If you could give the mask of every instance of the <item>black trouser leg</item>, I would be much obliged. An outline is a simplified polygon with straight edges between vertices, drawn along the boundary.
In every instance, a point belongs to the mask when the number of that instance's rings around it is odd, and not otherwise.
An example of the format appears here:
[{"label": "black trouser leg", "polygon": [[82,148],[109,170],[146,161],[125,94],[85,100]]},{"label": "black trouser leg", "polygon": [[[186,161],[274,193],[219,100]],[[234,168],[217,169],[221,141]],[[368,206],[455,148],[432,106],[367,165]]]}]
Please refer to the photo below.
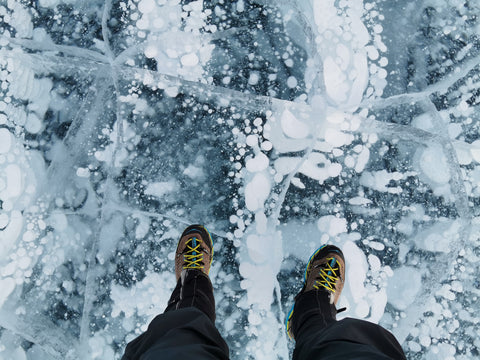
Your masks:
[{"label": "black trouser leg", "polygon": [[194,359],[224,360],[229,358],[229,348],[214,325],[215,315],[215,306],[212,285],[208,277],[204,275],[198,270],[184,272],[172,294],[165,313],[157,316],[149,325],[147,331],[129,343],[126,348],[123,360]]},{"label": "black trouser leg", "polygon": [[296,346],[293,356],[293,360],[334,359],[406,359],[400,344],[390,332],[378,325],[362,320],[347,318],[336,322],[336,310],[334,305],[330,304],[328,295],[323,291],[313,290],[300,295],[296,301],[293,315],[292,324],[296,342]]},{"label": "black trouser leg", "polygon": [[215,310],[215,301],[213,293],[213,287],[208,276],[204,275],[200,270],[188,270],[182,272],[181,276],[171,296],[165,311],[166,312],[188,307],[193,307],[197,308],[206,314],[214,323],[216,319]]}]

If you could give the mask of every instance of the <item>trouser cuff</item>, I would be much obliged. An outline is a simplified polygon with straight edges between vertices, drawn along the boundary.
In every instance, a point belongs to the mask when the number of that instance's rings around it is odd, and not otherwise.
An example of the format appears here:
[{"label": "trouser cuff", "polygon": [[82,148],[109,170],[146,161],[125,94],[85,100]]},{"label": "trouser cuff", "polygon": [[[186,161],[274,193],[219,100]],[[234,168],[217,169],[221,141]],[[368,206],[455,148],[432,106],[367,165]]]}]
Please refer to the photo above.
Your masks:
[{"label": "trouser cuff", "polygon": [[204,312],[214,323],[216,318],[215,311],[215,302],[213,294],[213,287],[209,277],[199,270],[190,269],[188,270],[183,270],[169,301],[165,312],[171,311],[182,308],[191,307],[195,307]]},{"label": "trouser cuff", "polygon": [[302,331],[302,329],[306,327],[307,323],[314,322],[317,324],[323,324],[325,328],[330,324],[336,321],[336,317],[337,311],[334,304],[330,304],[330,297],[328,293],[322,290],[312,290],[307,292],[297,295],[294,307],[292,322],[292,328],[295,339],[298,340],[298,336]]}]

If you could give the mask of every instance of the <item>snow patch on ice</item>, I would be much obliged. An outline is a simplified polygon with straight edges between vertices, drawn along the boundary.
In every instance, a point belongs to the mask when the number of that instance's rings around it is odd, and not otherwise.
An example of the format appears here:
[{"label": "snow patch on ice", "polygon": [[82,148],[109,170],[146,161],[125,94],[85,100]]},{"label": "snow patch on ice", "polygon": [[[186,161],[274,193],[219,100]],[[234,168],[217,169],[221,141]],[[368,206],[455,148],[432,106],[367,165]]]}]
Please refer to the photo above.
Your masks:
[{"label": "snow patch on ice", "polygon": [[[368,31],[362,21],[363,12],[362,1],[357,4],[351,4],[345,13],[339,12],[334,0],[312,2],[312,8],[318,35],[316,39],[317,45],[323,56],[323,65],[324,83],[329,100],[337,106],[344,106],[354,109],[359,106],[369,82],[369,73],[366,46],[371,39]],[[376,80],[376,94],[381,94],[386,83]]]},{"label": "snow patch on ice", "polygon": [[460,235],[460,230],[462,226],[460,220],[452,220],[443,218],[439,218],[435,224],[418,232],[414,238],[417,246],[425,250],[433,252],[440,252],[447,253],[451,251],[450,246],[455,243]]},{"label": "snow patch on ice", "polygon": [[342,233],[347,233],[347,223],[346,219],[337,217],[333,215],[328,215],[320,218],[317,223],[318,229],[322,232],[327,234],[333,237],[338,235]]},{"label": "snow patch on ice", "polygon": [[[387,293],[384,287],[377,288],[371,284],[367,283],[367,274],[370,270],[379,280],[384,279],[391,275],[391,269],[382,266],[378,258],[371,256],[367,258],[360,248],[352,241],[346,241],[341,247],[345,257],[346,265],[346,286],[342,294],[343,300],[341,298],[342,305],[353,311],[355,317],[367,319],[378,324],[384,313],[387,300]],[[349,315],[345,313],[343,316]]]},{"label": "snow patch on ice", "polygon": [[369,172],[363,172],[360,179],[360,183],[364,186],[368,187],[381,192],[386,192],[390,193],[397,194],[402,192],[402,186],[390,186],[390,183],[404,179],[408,174],[398,172],[394,172],[390,173],[385,170],[379,170],[381,171]]},{"label": "snow patch on ice", "polygon": [[423,175],[423,179],[432,187],[436,195],[445,195],[447,196],[451,194],[450,188],[448,184],[451,178],[450,170],[447,159],[442,148],[439,144],[433,144],[424,149],[419,149],[417,155],[419,158],[419,167]]},{"label": "snow patch on ice", "polygon": [[268,157],[264,154],[262,153],[258,153],[255,157],[247,160],[246,164],[246,168],[249,172],[253,173],[256,172],[260,172],[264,170],[266,170],[269,165],[269,161]]},{"label": "snow patch on ice", "polygon": [[[174,76],[180,76],[187,80],[205,82],[206,80],[204,68],[210,60],[214,45],[210,43],[209,37],[204,32],[216,32],[216,26],[207,24],[207,19],[212,10],[204,9],[203,1],[193,1],[183,6],[176,0],[169,0],[158,2],[151,0],[143,0],[138,4],[141,15],[136,24],[140,34],[144,34],[148,30],[147,36],[141,35],[146,38],[141,40],[146,44],[144,52],[145,56],[156,59],[157,65],[157,70],[162,73]],[[159,84],[144,84],[150,86],[155,86]]]},{"label": "snow patch on ice", "polygon": [[[113,302],[111,316],[115,318],[123,315],[124,319],[122,323],[124,330],[130,332],[136,328],[136,333],[140,333],[140,331],[144,331],[147,324],[166,307],[170,296],[175,286],[175,278],[170,272],[157,273],[148,271],[143,280],[138,282],[133,286],[128,288],[117,284],[112,284],[110,291],[110,296]],[[145,322],[138,328],[139,325],[133,322],[132,319],[134,313],[144,318]]]},{"label": "snow patch on ice", "polygon": [[408,266],[403,266],[394,270],[394,273],[388,284],[387,290],[388,302],[399,310],[405,310],[417,299],[417,295],[420,291],[422,286],[421,279],[422,281],[422,276],[418,269]]},{"label": "snow patch on ice", "polygon": [[285,110],[281,116],[281,126],[283,131],[285,135],[293,139],[302,139],[306,137],[310,134],[310,130],[307,124],[301,121],[296,117],[289,111]]},{"label": "snow patch on ice", "polygon": [[164,196],[177,190],[178,190],[179,186],[176,182],[172,180],[173,181],[155,182],[149,183],[146,187],[144,191],[145,194],[148,195],[154,196],[158,198],[160,198]]},{"label": "snow patch on ice", "polygon": [[246,206],[248,210],[254,212],[259,209],[263,208],[264,204],[270,193],[271,187],[271,183],[268,176],[264,172],[260,172],[255,174],[253,178],[246,184],[245,189],[245,200]]},{"label": "snow patch on ice", "polygon": [[9,130],[5,128],[0,128],[0,154],[4,154],[6,153],[10,150],[11,144],[12,146],[13,137]]}]

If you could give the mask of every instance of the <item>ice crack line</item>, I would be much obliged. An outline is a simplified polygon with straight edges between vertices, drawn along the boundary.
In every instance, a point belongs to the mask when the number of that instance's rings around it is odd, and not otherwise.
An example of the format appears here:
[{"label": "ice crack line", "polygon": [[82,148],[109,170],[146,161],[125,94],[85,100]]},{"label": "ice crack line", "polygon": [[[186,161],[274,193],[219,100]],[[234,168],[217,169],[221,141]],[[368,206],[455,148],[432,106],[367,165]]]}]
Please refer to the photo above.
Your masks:
[{"label": "ice crack line", "polygon": [[[287,176],[283,183],[282,189],[276,203],[274,211],[272,213],[272,223],[276,230],[282,207],[285,201],[286,195],[290,187],[292,179],[298,172],[302,166],[307,160],[314,149],[318,138],[319,129],[324,122],[326,111],[323,102],[317,99],[318,102],[315,107],[311,106],[310,112],[318,113],[321,118],[317,120],[312,136],[311,143],[306,150],[304,154],[296,166]],[[283,309],[281,301],[281,289],[277,278],[275,276],[275,281],[274,288],[278,303],[279,309],[279,317],[283,323],[285,321],[286,315]],[[286,359],[288,351],[287,345],[288,341],[284,330],[282,333],[282,340],[285,347],[284,352],[284,356]]]},{"label": "ice crack line", "polygon": [[444,79],[432,85],[428,86],[425,90],[418,92],[395,95],[387,98],[382,98],[363,101],[360,106],[367,108],[381,109],[392,106],[396,106],[404,104],[409,104],[421,102],[429,98],[432,94],[446,91],[457,82],[467,76],[468,73],[480,65],[480,56],[477,56],[468,61],[464,64],[459,64],[456,71],[447,75]]},{"label": "ice crack line", "polygon": [[[31,50],[35,50],[43,52],[53,52],[61,53],[66,56],[76,57],[95,62],[100,62],[104,63],[108,62],[108,58],[104,55],[98,52],[87,49],[74,46],[63,45],[59,45],[52,42],[40,42],[28,39],[6,37],[5,35],[0,35],[0,39],[9,43]],[[12,52],[11,50],[7,50],[8,52]],[[59,54],[55,56],[61,57]]]},{"label": "ice crack line", "polygon": [[70,335],[58,327],[48,318],[43,315],[37,314],[30,317],[28,323],[23,321],[19,321],[17,314],[13,311],[8,311],[2,310],[0,318],[0,327],[12,333],[41,348],[46,353],[57,359],[75,359],[72,349],[75,339]]},{"label": "ice crack line", "polygon": [[117,151],[119,150],[119,146],[123,141],[123,120],[121,116],[120,101],[120,94],[118,82],[118,71],[117,66],[115,61],[115,57],[111,48],[109,37],[110,36],[110,32],[108,28],[108,21],[110,14],[112,4],[111,0],[105,0],[104,10],[102,16],[102,32],[105,48],[104,50],[111,66],[110,70],[113,83],[115,91],[116,103],[116,126],[117,128],[116,141],[112,158],[112,166],[115,166],[115,162]]},{"label": "ice crack line", "polygon": [[[250,94],[220,86],[187,80],[180,77],[167,74],[156,71],[125,65],[120,65],[105,56],[100,54],[103,57],[94,59],[90,58],[78,58],[74,56],[67,57],[53,54],[12,53],[11,56],[25,63],[34,70],[40,73],[44,73],[48,71],[59,73],[63,72],[69,74],[73,71],[77,72],[80,71],[88,72],[99,71],[105,71],[105,66],[116,70],[115,78],[123,77],[137,80],[147,76],[156,82],[165,84],[167,86],[178,86],[196,93],[200,97],[210,97],[216,99],[220,106],[226,106],[232,103],[236,105],[252,111],[258,111],[259,106],[267,107],[287,105],[292,105],[307,112],[310,106],[304,103],[297,102],[256,94]],[[0,54],[3,55],[4,50],[0,50]]]},{"label": "ice crack line", "polygon": [[433,102],[429,98],[424,104],[427,111],[431,114],[433,119],[438,125],[437,129],[441,129],[441,133],[437,139],[441,144],[447,158],[448,164],[452,179],[451,179],[450,183],[455,199],[456,206],[460,217],[470,222],[473,216],[468,204],[468,197],[464,182],[462,179],[462,175],[455,149],[446,131],[446,123],[441,116]]},{"label": "ice crack line", "polygon": [[425,296],[421,296],[421,304],[425,304],[428,297],[434,291],[436,286],[444,279],[448,276],[448,267],[450,263],[449,259],[457,258],[461,250],[466,248],[470,233],[471,221],[473,216],[468,203],[468,198],[457,156],[452,143],[446,131],[446,124],[432,101],[428,98],[422,105],[432,117],[437,126],[440,130],[438,136],[435,140],[439,143],[446,156],[451,179],[449,182],[455,201],[455,205],[457,209],[460,220],[461,226],[458,237],[452,240],[449,253],[441,255],[441,260],[436,262],[441,266],[440,271],[434,271],[423,291]]},{"label": "ice crack line", "polygon": [[[105,48],[104,50],[109,61],[111,74],[115,90],[116,102],[116,134],[114,142],[114,149],[110,159],[107,177],[105,184],[104,195],[101,200],[101,206],[100,217],[97,230],[94,235],[93,242],[88,259],[86,281],[84,297],[84,305],[82,313],[78,353],[83,355],[88,347],[90,316],[95,298],[96,274],[95,270],[97,267],[96,260],[101,230],[108,210],[106,205],[108,202],[110,191],[114,186],[112,178],[112,172],[115,166],[116,155],[123,138],[123,122],[120,116],[120,108],[118,80],[114,58],[109,41],[108,19],[111,8],[111,0],[106,0],[102,17],[102,33],[104,40]],[[86,351],[85,357],[90,352]]]}]

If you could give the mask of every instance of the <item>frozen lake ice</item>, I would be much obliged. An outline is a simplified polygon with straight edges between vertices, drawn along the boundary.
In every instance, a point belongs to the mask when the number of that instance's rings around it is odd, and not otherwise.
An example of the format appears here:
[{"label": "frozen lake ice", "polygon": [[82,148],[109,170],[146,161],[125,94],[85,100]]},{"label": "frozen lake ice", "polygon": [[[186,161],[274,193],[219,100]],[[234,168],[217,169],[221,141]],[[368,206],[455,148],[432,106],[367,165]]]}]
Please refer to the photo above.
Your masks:
[{"label": "frozen lake ice", "polygon": [[205,223],[215,239],[215,257],[211,272],[217,304],[217,326],[229,345],[231,359],[289,359],[295,345],[288,340],[282,323],[302,283],[303,270],[310,253],[327,241],[341,247],[347,259],[347,281],[339,306],[348,308],[342,315],[377,322],[394,333],[410,359],[472,359],[480,357],[479,275],[480,239],[480,3],[469,0],[356,0],[238,1],[122,0],[1,0],[0,9],[0,359],[119,359],[127,342],[141,333],[156,314],[163,312],[174,285],[174,251],[181,231],[190,223]]}]

